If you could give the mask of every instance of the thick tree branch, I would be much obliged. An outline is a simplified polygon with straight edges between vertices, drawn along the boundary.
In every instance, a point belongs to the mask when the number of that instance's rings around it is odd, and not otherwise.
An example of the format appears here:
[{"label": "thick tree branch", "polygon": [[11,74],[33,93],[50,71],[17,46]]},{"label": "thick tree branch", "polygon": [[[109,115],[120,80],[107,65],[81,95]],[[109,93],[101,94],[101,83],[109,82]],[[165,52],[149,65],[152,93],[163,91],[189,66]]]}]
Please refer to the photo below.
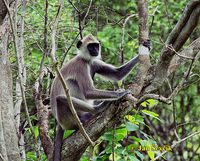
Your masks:
[{"label": "thick tree branch", "polygon": [[[169,45],[171,45],[177,52],[182,47],[189,37],[197,25],[199,21],[200,13],[200,1],[198,0],[191,0],[186,7],[182,15],[177,24],[168,37],[166,43],[164,44]],[[175,53],[175,52],[166,47],[164,47],[161,52],[161,56],[157,66],[156,68],[156,72],[155,77],[152,84],[146,89],[146,92],[149,92],[155,90],[162,85],[162,84],[167,76],[167,74],[168,68],[173,57]]]},{"label": "thick tree branch", "polygon": [[43,103],[42,96],[42,85],[41,83],[46,75],[48,74],[47,69],[44,69],[40,71],[40,74],[34,85],[33,90],[37,111],[38,118],[39,130],[40,133],[39,134],[42,144],[42,146],[46,155],[49,161],[51,159],[53,152],[53,144],[51,139],[48,134],[48,120],[49,112],[47,106],[46,107]]},{"label": "thick tree branch", "polygon": [[[147,54],[143,54],[145,55],[139,55],[138,68],[137,73],[134,79],[134,83],[130,86],[130,88],[135,96],[139,95],[143,87],[145,78],[146,78],[147,73],[151,65],[149,55]],[[138,0],[137,3],[138,7],[139,21],[139,44],[143,43],[143,42],[148,40],[149,39],[148,26],[148,6],[147,0]]]}]

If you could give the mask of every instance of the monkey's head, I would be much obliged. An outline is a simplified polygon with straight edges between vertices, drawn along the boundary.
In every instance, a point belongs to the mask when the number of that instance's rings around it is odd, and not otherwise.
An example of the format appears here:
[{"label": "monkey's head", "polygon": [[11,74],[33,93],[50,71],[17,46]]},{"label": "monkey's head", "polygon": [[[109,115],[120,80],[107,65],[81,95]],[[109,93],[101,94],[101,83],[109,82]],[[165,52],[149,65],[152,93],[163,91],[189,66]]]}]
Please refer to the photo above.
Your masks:
[{"label": "monkey's head", "polygon": [[95,40],[94,36],[91,34],[88,35],[83,38],[83,39],[78,41],[77,46],[78,50],[78,54],[83,58],[87,60],[90,60],[96,58],[100,58],[101,56],[101,47],[99,42],[96,38]]}]

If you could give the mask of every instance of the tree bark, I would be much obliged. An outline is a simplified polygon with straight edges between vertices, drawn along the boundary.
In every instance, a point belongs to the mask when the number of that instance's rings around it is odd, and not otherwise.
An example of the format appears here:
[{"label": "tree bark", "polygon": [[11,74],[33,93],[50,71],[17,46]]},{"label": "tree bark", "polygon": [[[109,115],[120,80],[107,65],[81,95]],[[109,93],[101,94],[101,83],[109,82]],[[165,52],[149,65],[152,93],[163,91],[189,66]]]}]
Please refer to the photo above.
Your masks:
[{"label": "tree bark", "polygon": [[1,155],[0,160],[7,161],[15,160],[16,161],[20,161],[19,149],[18,144],[18,140],[15,126],[13,105],[12,90],[12,77],[11,70],[8,58],[7,47],[8,34],[5,34],[3,39],[2,40],[0,49],[1,53],[0,58],[0,73],[1,77],[0,82],[0,114],[1,112],[0,119],[0,153]]},{"label": "tree bark", "polygon": [[[12,90],[12,74],[8,57],[8,53],[7,48],[8,42],[9,24],[6,16],[7,12],[7,10],[4,4],[3,0],[0,0],[0,9],[1,7],[0,16],[0,77],[1,75],[0,84],[0,136],[0,161],[20,161],[20,156],[18,144],[18,140],[15,126],[13,105]],[[13,0],[9,0],[9,3],[13,2]]]}]

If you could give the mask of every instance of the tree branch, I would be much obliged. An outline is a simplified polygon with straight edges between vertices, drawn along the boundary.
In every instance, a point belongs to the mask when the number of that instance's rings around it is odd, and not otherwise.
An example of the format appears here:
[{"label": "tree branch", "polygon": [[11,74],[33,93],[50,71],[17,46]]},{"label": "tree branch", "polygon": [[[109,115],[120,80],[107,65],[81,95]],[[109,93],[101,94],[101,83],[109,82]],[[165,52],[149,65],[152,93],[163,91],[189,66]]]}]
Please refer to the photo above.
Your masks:
[{"label": "tree branch", "polygon": [[[145,78],[146,78],[147,73],[151,65],[149,55],[147,54],[143,55],[139,55],[138,68],[137,73],[134,79],[134,83],[130,85],[130,88],[135,96],[139,95],[143,87]],[[143,42],[148,40],[149,39],[148,26],[148,6],[147,0],[139,0],[137,1],[139,16],[139,44],[143,43]]]},{"label": "tree branch", "polygon": [[[166,43],[164,44],[168,45],[172,45],[173,47],[176,51],[179,51],[193,31],[197,25],[199,20],[200,14],[200,1],[198,0],[191,0],[187,5],[181,17],[176,25],[168,37]],[[156,72],[155,77],[152,84],[146,89],[146,92],[149,92],[154,90],[161,86],[165,79],[167,75],[166,74],[171,61],[175,53],[171,50],[167,48],[164,46],[163,50],[162,48],[160,59],[156,68]]]}]

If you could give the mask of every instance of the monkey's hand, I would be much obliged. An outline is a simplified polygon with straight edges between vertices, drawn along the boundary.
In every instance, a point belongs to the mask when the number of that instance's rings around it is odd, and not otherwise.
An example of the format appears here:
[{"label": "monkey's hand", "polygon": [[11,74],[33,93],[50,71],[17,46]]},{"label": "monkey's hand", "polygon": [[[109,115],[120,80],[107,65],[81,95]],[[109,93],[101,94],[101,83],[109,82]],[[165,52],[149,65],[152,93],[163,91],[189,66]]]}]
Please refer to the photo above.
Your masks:
[{"label": "monkey's hand", "polygon": [[145,40],[147,41],[142,42],[139,47],[139,55],[149,55],[150,52],[152,48],[151,41],[149,40]]},{"label": "monkey's hand", "polygon": [[118,93],[118,99],[120,99],[127,95],[128,94],[132,94],[132,91],[128,90],[123,90],[122,92],[121,88]]}]

